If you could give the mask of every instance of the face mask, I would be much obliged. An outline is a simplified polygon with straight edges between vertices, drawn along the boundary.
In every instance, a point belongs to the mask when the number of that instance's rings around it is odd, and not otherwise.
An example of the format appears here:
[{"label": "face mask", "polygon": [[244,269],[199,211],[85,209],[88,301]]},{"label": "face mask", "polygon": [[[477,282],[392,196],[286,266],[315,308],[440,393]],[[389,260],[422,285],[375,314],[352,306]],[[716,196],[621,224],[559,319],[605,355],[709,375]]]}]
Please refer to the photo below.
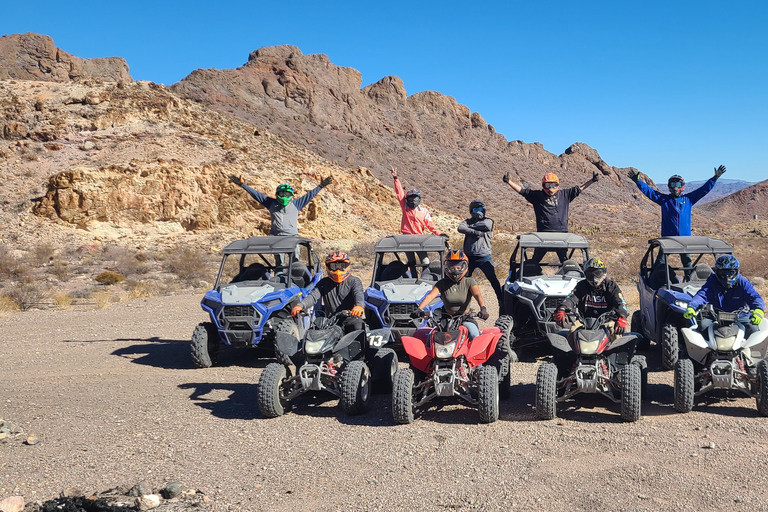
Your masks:
[{"label": "face mask", "polygon": [[483,208],[479,207],[477,208],[473,208],[471,211],[471,215],[473,219],[480,219],[484,218],[485,214]]},{"label": "face mask", "polygon": [[286,206],[292,201],[293,195],[289,193],[285,192],[281,192],[277,194],[277,200],[282,206]]},{"label": "face mask", "polygon": [[409,208],[413,209],[417,208],[420,205],[421,199],[419,196],[411,196],[406,198],[406,204]]}]

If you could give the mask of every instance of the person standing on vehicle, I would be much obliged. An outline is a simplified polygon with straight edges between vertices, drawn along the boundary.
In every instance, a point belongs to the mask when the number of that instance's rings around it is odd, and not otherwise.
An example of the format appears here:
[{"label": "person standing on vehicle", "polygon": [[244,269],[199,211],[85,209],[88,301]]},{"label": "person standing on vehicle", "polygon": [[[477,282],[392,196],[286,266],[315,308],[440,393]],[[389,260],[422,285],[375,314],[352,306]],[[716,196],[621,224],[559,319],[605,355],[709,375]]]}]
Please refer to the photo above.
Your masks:
[{"label": "person standing on vehicle", "polygon": [[764,317],[765,304],[762,298],[750,282],[740,272],[740,263],[733,255],[722,255],[716,260],[714,273],[708,279],[689,303],[683,315],[684,319],[691,319],[700,307],[708,303],[719,311],[734,312],[746,306],[751,310],[749,318],[753,327],[748,326],[752,332],[760,325]]},{"label": "person standing on vehicle", "polygon": [[[623,335],[626,329],[628,313],[625,300],[619,286],[611,279],[607,277],[607,267],[601,259],[594,257],[585,262],[585,279],[578,282],[571,293],[557,308],[554,315],[555,322],[562,326],[566,320],[566,312],[579,311],[584,318],[596,318],[607,312],[614,312],[615,320],[606,321],[605,325],[612,333],[612,340]],[[581,325],[580,322],[576,322],[571,329],[572,331]]]},{"label": "person standing on vehicle", "polygon": [[[553,173],[546,173],[542,179],[542,190],[532,190],[529,186],[524,187],[516,182],[510,180],[510,173],[506,172],[502,179],[506,183],[514,190],[524,197],[534,208],[537,230],[539,232],[568,232],[569,204],[584,190],[599,180],[599,173],[593,172],[592,178],[581,185],[560,190],[559,177]],[[547,251],[543,249],[535,249],[532,257],[529,261],[539,263]],[[567,249],[561,249],[556,252],[561,263],[567,259]]]},{"label": "person standing on vehicle", "polygon": [[[444,257],[445,278],[438,281],[419,304],[418,309],[422,311],[439,295],[443,303],[443,312],[452,316],[462,315],[467,312],[471,299],[474,297],[480,307],[480,311],[477,316],[483,320],[487,320],[490,316],[487,310],[478,285],[475,279],[467,276],[469,262],[463,250],[450,250]],[[479,327],[473,318],[469,318],[462,323],[467,329],[470,340],[480,335]]]},{"label": "person standing on vehicle", "polygon": [[479,199],[471,201],[469,208],[472,217],[461,222],[457,228],[458,232],[464,234],[463,249],[468,258],[468,270],[467,275],[471,277],[475,269],[480,269],[489,281],[497,297],[500,310],[502,305],[503,295],[499,281],[496,275],[492,255],[491,239],[494,225],[494,221],[486,216],[486,210],[485,203]]},{"label": "person standing on vehicle", "polygon": [[327,275],[320,280],[315,288],[291,310],[291,315],[295,317],[303,310],[313,307],[316,303],[320,302],[327,318],[341,311],[349,311],[350,316],[344,319],[341,325],[345,334],[358,330],[364,329],[364,323],[362,317],[364,310],[364,293],[361,280],[357,277],[351,275],[351,262],[347,253],[340,251],[334,251],[327,256],[325,260],[326,271]]},{"label": "person standing on vehicle", "polygon": [[420,204],[422,199],[421,192],[417,189],[411,189],[405,192],[401,183],[397,175],[397,170],[391,166],[391,175],[394,180],[394,186],[397,198],[402,210],[401,227],[401,233],[421,235],[426,229],[434,234],[447,237],[438,230],[434,224],[430,214],[426,208]]},{"label": "person standing on vehicle", "polygon": [[[675,174],[669,178],[668,183],[669,194],[663,194],[655,190],[639,178],[640,172],[635,170],[629,170],[626,175],[635,182],[639,190],[647,197],[661,207],[661,236],[691,236],[691,216],[692,206],[701,200],[704,196],[710,192],[715,185],[717,180],[727,170],[723,164],[714,169],[714,176],[705,182],[701,187],[687,194],[683,194],[685,187],[685,182],[682,176]],[[682,266],[691,267],[691,257],[687,254],[680,254]],[[690,275],[690,270],[685,271],[686,276]]]},{"label": "person standing on vehicle", "polygon": [[275,198],[269,197],[247,185],[242,175],[238,177],[233,175],[229,180],[242,188],[270,212],[271,222],[270,235],[291,235],[298,236],[298,213],[324,188],[333,182],[332,175],[322,179],[319,185],[299,198],[294,199],[294,189],[290,184],[284,183],[279,185],[276,190]]}]

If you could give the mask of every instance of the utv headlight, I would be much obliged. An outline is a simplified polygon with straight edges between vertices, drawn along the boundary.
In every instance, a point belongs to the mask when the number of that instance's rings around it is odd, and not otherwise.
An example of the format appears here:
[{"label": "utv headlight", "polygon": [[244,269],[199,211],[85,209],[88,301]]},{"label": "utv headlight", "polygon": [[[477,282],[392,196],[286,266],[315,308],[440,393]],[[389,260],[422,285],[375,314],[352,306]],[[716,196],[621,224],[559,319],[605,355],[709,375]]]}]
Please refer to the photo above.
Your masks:
[{"label": "utv headlight", "polygon": [[280,299],[273,299],[263,303],[263,305],[267,310],[272,308],[278,305],[282,302]]},{"label": "utv headlight", "polygon": [[521,293],[521,297],[522,296],[533,301],[535,301],[539,295],[537,293],[529,291],[525,291]]},{"label": "utv headlight", "polygon": [[676,306],[682,309],[686,309],[688,307],[688,303],[687,301],[679,300],[675,300],[674,302],[675,306]]},{"label": "utv headlight", "polygon": [[448,359],[452,357],[456,345],[456,341],[445,344],[435,344],[435,352],[436,358],[441,359]]},{"label": "utv headlight", "polygon": [[215,301],[207,299],[204,299],[202,304],[214,311],[219,307],[219,303]]}]

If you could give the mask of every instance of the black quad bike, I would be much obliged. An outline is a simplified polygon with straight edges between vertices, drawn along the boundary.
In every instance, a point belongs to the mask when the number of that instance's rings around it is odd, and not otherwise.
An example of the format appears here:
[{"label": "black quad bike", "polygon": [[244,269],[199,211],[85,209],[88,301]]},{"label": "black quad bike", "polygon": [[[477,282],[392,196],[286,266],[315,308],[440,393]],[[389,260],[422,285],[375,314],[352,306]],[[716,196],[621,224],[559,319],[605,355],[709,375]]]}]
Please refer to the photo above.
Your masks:
[{"label": "black quad bike", "polygon": [[634,355],[639,334],[630,332],[610,342],[610,330],[604,325],[614,313],[608,312],[596,318],[578,318],[576,323],[578,327],[567,335],[552,333],[548,334],[553,356],[553,362],[543,362],[537,372],[535,405],[537,416],[542,419],[552,419],[556,416],[557,402],[563,402],[580,393],[600,394],[621,405],[621,416],[624,421],[633,422],[640,418],[642,394],[647,382],[647,365],[644,356]]},{"label": "black quad bike", "polygon": [[328,317],[317,316],[312,322],[301,340],[288,333],[278,332],[275,341],[276,355],[279,362],[269,364],[262,372],[258,387],[258,405],[262,415],[270,418],[280,416],[288,410],[292,400],[309,391],[327,391],[339,397],[342,410],[351,416],[367,412],[371,387],[374,391],[389,392],[392,388],[392,378],[398,368],[398,358],[392,349],[383,347],[390,339],[389,329],[359,330],[344,334],[341,323],[350,314],[346,310]]}]

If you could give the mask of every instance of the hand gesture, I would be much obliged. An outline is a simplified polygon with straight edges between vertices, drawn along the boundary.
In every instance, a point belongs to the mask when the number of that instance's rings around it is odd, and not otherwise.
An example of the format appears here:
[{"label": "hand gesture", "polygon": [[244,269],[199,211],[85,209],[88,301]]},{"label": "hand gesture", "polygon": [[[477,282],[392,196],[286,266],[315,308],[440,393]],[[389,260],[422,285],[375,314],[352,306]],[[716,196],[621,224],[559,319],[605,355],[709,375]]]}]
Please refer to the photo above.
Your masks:
[{"label": "hand gesture", "polygon": [[727,168],[723,165],[720,165],[720,166],[714,169],[714,172],[715,178],[719,178],[725,173],[726,169]]},{"label": "hand gesture", "polygon": [[397,174],[397,170],[392,165],[390,170],[392,178],[395,179],[399,178],[398,177]]},{"label": "hand gesture", "polygon": [[333,178],[330,174],[329,176],[321,179],[320,185],[323,189],[332,183],[333,183]]},{"label": "hand gesture", "polygon": [[239,186],[241,186],[245,183],[243,178],[242,175],[240,176],[231,175],[229,178],[231,182]]},{"label": "hand gesture", "polygon": [[627,176],[632,180],[636,182],[638,181],[639,177],[639,172],[631,169],[627,171]]},{"label": "hand gesture", "polygon": [[503,175],[502,180],[503,182],[509,184],[510,178],[510,174],[508,171]]},{"label": "hand gesture", "polygon": [[593,175],[592,180],[594,182],[598,182],[599,178],[599,173],[595,171],[593,171]]}]

